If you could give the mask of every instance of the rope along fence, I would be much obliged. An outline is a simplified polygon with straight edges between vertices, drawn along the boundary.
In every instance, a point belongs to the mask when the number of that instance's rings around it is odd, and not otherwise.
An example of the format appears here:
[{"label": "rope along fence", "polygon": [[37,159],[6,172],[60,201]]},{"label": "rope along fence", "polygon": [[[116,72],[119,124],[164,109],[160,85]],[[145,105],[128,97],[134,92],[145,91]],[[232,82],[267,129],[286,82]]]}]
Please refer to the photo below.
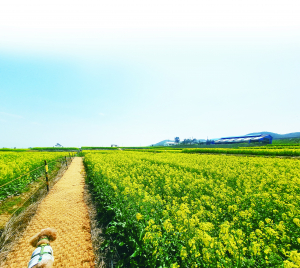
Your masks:
[{"label": "rope along fence", "polygon": [[[42,186],[43,187],[46,185],[47,192],[49,192],[49,184],[48,169],[48,165],[46,164],[45,166],[46,180],[42,185],[35,190],[33,194],[28,197],[22,204],[21,206],[14,211],[10,217],[11,219],[13,215],[17,213],[18,210],[21,210],[28,201],[32,201],[32,202],[36,201],[37,198],[34,198],[34,195],[36,195],[38,191],[42,190]],[[62,167],[65,162],[65,164],[68,170],[68,161],[66,157],[65,156],[65,160],[62,164]],[[49,162],[49,164],[55,162],[59,162],[58,160],[54,160],[54,161]],[[69,160],[70,163],[72,161],[74,157],[70,157]],[[47,163],[46,161],[45,159],[45,163]],[[54,184],[53,184],[51,188],[52,188]],[[41,167],[43,167],[42,165]]]},{"label": "rope along fence", "polygon": [[[48,193],[48,192],[62,176],[64,172],[68,167],[74,158],[76,154],[69,155],[69,157],[63,157],[47,163],[47,165],[42,165],[37,168],[25,173],[14,180],[20,179],[21,177],[26,175],[31,172],[38,169],[45,168],[45,173],[48,172],[48,164],[55,162],[60,162],[61,165],[58,170],[53,173],[48,174],[48,183],[44,180],[42,180],[38,183],[41,183],[30,195],[23,200],[21,204],[18,204],[18,207],[9,213],[10,214],[6,221],[5,225],[0,226],[0,268],[3,261],[13,245],[15,240],[20,236],[25,229],[29,223],[32,217],[34,216],[40,202]],[[45,177],[42,174],[40,177],[41,178]],[[2,184],[0,187],[5,187]]]},{"label": "rope along fence", "polygon": [[[44,159],[45,165],[42,165],[28,172],[27,172],[16,178],[11,181],[8,182],[2,185],[0,185],[0,189],[5,186],[10,184],[15,181],[20,179],[25,176],[32,173],[33,172],[43,167],[45,167],[46,172],[48,172],[48,164],[56,162],[60,162],[65,161],[67,167],[68,165],[67,160],[67,156],[60,158],[47,163],[46,159],[45,161]],[[72,157],[69,153],[69,158],[71,158],[75,156],[75,154],[72,154]]]},{"label": "rope along fence", "polygon": [[[23,202],[20,206],[18,204],[18,207],[11,215],[9,219],[14,215],[20,210],[25,207],[23,206],[30,200],[35,200],[38,198],[34,198],[38,191],[42,190],[42,188],[46,185],[47,192],[49,192],[49,180],[48,169],[49,171],[48,165],[55,162],[59,162],[61,163],[61,167],[60,168],[64,166],[64,164],[67,169],[68,167],[68,161],[70,161],[71,162],[75,155],[76,154],[69,154],[69,156],[67,160],[67,156],[48,162],[48,164],[46,160],[44,160],[45,164],[38,167],[30,171],[25,173],[9,182],[6,183],[0,186],[0,190],[4,187],[9,185],[14,182],[33,172],[38,170],[44,167],[45,169],[45,175],[46,179],[44,183],[43,183]],[[43,177],[43,175],[39,176],[42,177]]]},{"label": "rope along fence", "polygon": [[[20,212],[26,207],[25,205],[30,202],[32,203],[38,200],[43,194],[46,194],[50,191],[49,186],[48,167],[46,160],[45,161],[45,165],[46,181],[39,187],[16,209],[13,212],[10,216],[9,221],[16,213],[17,215],[19,211]],[[68,161],[66,156],[62,164],[62,167],[64,163],[66,167],[68,170]],[[46,185],[47,192],[44,191],[40,192],[45,185]],[[73,160],[74,156],[70,156],[69,158],[69,162],[71,162]],[[49,164],[55,162],[59,162],[59,160],[56,160],[49,162]],[[53,187],[54,183],[53,184],[51,188]],[[45,166],[40,166],[43,167]]]}]

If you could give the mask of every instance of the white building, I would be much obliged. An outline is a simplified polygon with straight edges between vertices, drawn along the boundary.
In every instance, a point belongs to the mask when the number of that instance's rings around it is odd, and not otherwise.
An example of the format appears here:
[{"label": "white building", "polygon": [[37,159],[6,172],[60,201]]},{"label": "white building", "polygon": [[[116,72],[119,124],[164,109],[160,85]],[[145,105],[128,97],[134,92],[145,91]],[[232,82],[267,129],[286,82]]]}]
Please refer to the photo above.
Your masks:
[{"label": "white building", "polygon": [[53,147],[60,147],[58,148],[64,147],[58,143]]},{"label": "white building", "polygon": [[173,146],[179,144],[175,142],[166,142],[165,141],[164,146]]}]

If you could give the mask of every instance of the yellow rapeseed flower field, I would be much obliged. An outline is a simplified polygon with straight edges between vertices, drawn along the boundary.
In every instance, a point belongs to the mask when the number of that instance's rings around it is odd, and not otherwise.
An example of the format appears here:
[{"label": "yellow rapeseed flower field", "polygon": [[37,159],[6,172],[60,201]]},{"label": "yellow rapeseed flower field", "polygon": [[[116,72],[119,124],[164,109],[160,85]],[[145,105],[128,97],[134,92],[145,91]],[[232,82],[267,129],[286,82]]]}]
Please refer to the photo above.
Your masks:
[{"label": "yellow rapeseed flower field", "polygon": [[120,151],[104,152],[85,152],[85,163],[88,174],[88,181],[91,186],[100,211],[106,212],[108,227],[106,232],[121,257],[120,263],[134,267],[300,267],[300,161],[296,159],[287,159],[237,156],[173,153],[124,152]]},{"label": "yellow rapeseed flower field", "polygon": [[[28,172],[44,164],[44,160],[50,162],[58,159],[66,155],[66,153],[60,152],[0,152],[0,200],[4,199],[8,196],[17,193],[21,192],[24,187],[29,183],[36,179],[44,170],[43,168],[25,176],[20,179],[2,187],[1,186],[17,178],[23,174]],[[49,171],[51,171],[53,164],[49,164]]]},{"label": "yellow rapeseed flower field", "polygon": [[257,155],[280,156],[289,156],[291,157],[300,156],[300,148],[299,146],[289,147],[272,146],[268,147],[258,147],[252,148],[206,148],[188,149],[184,149],[183,152],[186,153],[203,153],[224,154],[238,154]]}]

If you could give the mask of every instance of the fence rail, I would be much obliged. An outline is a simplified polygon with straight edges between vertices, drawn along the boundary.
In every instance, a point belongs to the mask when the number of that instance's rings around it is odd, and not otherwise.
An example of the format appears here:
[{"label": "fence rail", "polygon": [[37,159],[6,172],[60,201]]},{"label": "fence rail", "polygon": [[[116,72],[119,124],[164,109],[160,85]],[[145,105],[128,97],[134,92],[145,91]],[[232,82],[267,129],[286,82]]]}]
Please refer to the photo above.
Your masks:
[{"label": "fence rail", "polygon": [[[49,178],[47,172],[48,174],[48,164],[55,162],[61,162],[63,167],[64,164],[67,170],[68,169],[68,165],[67,161],[70,160],[71,162],[75,156],[75,154],[72,154],[72,156],[70,155],[68,160],[67,159],[66,157],[63,157],[57,160],[54,160],[50,162],[46,165],[43,165],[22,175],[14,180],[14,181],[21,178],[30,173],[43,167],[45,167],[46,178],[48,178],[45,182],[41,184],[41,186],[36,189],[21,205],[18,205],[18,209],[17,207],[11,214],[7,222],[19,211],[20,211],[29,200],[34,199],[34,195],[36,195],[45,185],[47,186],[46,195],[49,191]],[[0,188],[4,186],[3,184]],[[47,163],[46,161],[45,159],[45,163]],[[10,183],[5,184],[6,185]]]},{"label": "fence rail", "polygon": [[[9,184],[19,179],[20,179],[26,175],[27,175],[43,167],[45,167],[46,170],[46,165],[42,165],[38,167],[26,173],[25,173],[18,177],[2,185],[0,185],[0,188],[4,187],[4,186]],[[65,157],[67,156],[63,157],[59,159],[54,160],[50,162],[48,162],[47,167],[48,169],[48,164],[50,164],[54,162],[63,162],[60,160],[65,160],[67,166],[67,157]],[[70,155],[69,158],[71,158],[71,155],[69,154]],[[73,154],[73,158],[74,156],[76,154]],[[45,163],[47,163],[46,160],[45,161],[44,159]],[[47,171],[48,173],[48,170]]]}]

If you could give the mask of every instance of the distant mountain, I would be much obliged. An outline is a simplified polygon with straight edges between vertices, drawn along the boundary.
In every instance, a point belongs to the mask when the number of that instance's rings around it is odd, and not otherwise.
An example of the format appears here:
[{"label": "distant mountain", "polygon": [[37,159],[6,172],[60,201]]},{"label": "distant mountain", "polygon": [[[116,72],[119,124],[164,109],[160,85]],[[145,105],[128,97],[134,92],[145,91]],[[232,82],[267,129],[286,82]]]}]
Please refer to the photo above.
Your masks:
[{"label": "distant mountain", "polygon": [[281,139],[296,138],[300,138],[300,132],[297,132],[285,134],[279,134],[271,132],[258,132],[254,133],[250,133],[246,135],[253,135],[257,134],[270,135],[274,138],[272,139]]},{"label": "distant mountain", "polygon": [[[174,140],[164,140],[162,141],[161,141],[155,144],[152,145],[154,146],[164,146],[165,142],[174,142]],[[196,141],[200,142],[204,142],[207,140],[203,139],[199,139]],[[150,146],[152,146],[151,144]]]},{"label": "distant mountain", "polygon": [[152,145],[154,146],[164,146],[164,143],[167,142],[174,142],[174,140],[165,140],[161,141],[155,144]]},{"label": "distant mountain", "polygon": [[[246,134],[247,135],[258,135],[256,134],[270,135],[274,138],[272,139],[283,139],[296,138],[300,138],[300,132],[297,132],[285,134],[277,134],[277,133],[262,131],[264,132],[258,132]],[[152,145],[155,146],[164,146],[164,143],[167,142],[174,142],[174,140],[164,140]],[[203,139],[199,139],[198,142],[204,142],[207,140]],[[218,139],[214,139],[212,140],[216,140]],[[152,146],[151,144],[150,146]]]}]

